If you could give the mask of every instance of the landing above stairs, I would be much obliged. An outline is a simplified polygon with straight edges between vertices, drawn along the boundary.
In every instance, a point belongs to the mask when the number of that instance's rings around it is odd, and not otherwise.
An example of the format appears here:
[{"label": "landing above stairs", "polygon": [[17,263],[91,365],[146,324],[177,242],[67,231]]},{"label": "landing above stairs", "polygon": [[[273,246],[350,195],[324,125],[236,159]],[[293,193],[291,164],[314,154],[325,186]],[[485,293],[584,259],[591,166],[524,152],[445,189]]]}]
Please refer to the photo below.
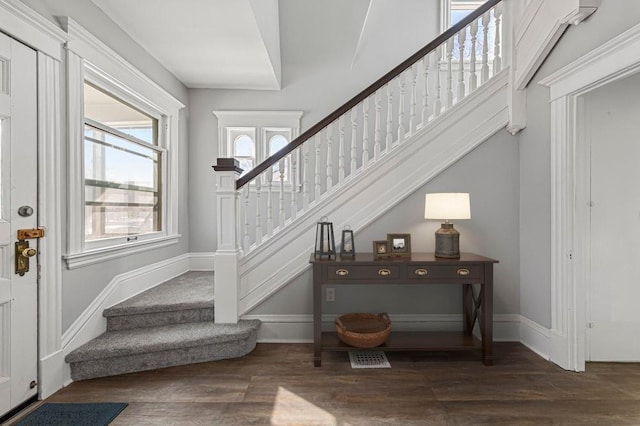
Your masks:
[{"label": "landing above stairs", "polygon": [[70,365],[72,380],[81,380],[193,363],[240,357],[255,349],[259,320],[243,320],[236,324],[215,324],[213,306],[213,272],[189,272],[157,286],[105,310],[104,315],[107,319],[107,332],[70,353],[65,359]]}]

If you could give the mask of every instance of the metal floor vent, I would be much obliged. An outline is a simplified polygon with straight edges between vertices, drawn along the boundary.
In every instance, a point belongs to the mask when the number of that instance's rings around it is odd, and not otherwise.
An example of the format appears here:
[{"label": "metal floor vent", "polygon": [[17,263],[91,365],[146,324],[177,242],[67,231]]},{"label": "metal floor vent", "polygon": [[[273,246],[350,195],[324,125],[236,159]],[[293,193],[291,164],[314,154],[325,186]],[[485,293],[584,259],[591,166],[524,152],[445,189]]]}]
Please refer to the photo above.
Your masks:
[{"label": "metal floor vent", "polygon": [[369,368],[392,368],[384,352],[375,350],[377,351],[349,351],[349,356],[352,368],[356,369]]}]

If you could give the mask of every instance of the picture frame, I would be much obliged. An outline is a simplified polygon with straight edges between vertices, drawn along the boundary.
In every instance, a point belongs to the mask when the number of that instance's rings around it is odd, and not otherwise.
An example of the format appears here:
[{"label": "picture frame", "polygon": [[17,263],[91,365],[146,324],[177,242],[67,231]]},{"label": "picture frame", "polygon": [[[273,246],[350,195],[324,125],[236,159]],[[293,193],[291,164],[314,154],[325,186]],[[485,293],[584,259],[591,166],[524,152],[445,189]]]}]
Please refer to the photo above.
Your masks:
[{"label": "picture frame", "polygon": [[388,240],[376,240],[378,241],[373,241],[373,253],[374,259],[378,259],[387,258],[389,255],[389,251]]},{"label": "picture frame", "polygon": [[397,257],[411,257],[411,234],[391,233],[387,235],[387,240],[388,256]]}]

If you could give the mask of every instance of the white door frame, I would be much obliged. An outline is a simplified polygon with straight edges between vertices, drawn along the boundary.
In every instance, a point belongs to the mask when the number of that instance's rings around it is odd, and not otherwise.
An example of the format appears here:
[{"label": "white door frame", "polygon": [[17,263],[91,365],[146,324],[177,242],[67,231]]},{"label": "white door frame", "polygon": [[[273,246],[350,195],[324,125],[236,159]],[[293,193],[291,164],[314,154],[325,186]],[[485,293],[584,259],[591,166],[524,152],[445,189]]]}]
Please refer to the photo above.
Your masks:
[{"label": "white door frame", "polygon": [[66,41],[66,34],[54,24],[38,14],[18,0],[0,0],[0,29],[8,35],[35,49],[38,53],[37,57],[38,93],[38,185],[39,189],[38,200],[38,225],[46,227],[46,237],[39,241],[40,257],[38,322],[39,336],[38,372],[39,380],[39,398],[46,398],[63,386],[64,356],[62,349],[62,292],[61,271],[62,263],[61,228],[61,167],[62,133],[60,112],[63,108],[60,88],[61,80],[60,71],[63,58],[63,46]]},{"label": "white door frame", "polygon": [[640,71],[640,24],[628,30],[542,80],[540,84],[550,87],[551,113],[551,323],[551,348],[550,359],[564,369],[578,371],[585,369],[587,299],[589,272],[589,214],[587,205],[589,188],[588,155],[581,126],[584,116],[581,96],[597,88]]}]

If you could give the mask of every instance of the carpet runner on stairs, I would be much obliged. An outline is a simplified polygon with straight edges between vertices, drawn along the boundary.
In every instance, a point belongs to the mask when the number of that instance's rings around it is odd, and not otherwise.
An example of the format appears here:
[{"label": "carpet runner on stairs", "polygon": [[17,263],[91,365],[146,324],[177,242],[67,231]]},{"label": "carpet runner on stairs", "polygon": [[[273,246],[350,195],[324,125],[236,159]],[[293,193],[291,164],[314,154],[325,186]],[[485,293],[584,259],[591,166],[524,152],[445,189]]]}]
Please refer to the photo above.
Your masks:
[{"label": "carpet runner on stairs", "polygon": [[215,324],[213,304],[213,272],[189,272],[131,298],[104,311],[104,315],[107,319],[107,332],[73,351],[64,359],[70,364],[72,380],[81,380],[186,364],[245,356],[255,348],[257,333],[260,322],[256,320],[242,320],[237,324]]}]

